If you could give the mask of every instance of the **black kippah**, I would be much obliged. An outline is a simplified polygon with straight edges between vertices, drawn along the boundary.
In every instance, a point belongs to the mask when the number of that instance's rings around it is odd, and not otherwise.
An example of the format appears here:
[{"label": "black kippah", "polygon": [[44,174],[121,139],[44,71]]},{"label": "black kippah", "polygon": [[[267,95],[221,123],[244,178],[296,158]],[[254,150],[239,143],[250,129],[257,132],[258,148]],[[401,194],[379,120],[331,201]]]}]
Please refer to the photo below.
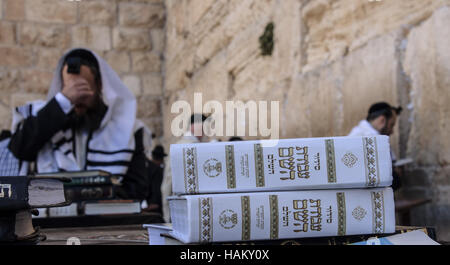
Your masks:
[{"label": "black kippah", "polygon": [[66,56],[64,61],[64,65],[67,64],[74,62],[81,64],[79,65],[84,65],[97,70],[97,72],[101,72],[99,70],[99,64],[97,60],[93,54],[90,51],[82,49],[77,49],[72,51]]},{"label": "black kippah", "polygon": [[198,122],[200,121],[202,122],[206,121],[207,117],[205,115],[201,114],[194,114],[192,115],[190,120],[191,124],[195,124],[193,123]]}]

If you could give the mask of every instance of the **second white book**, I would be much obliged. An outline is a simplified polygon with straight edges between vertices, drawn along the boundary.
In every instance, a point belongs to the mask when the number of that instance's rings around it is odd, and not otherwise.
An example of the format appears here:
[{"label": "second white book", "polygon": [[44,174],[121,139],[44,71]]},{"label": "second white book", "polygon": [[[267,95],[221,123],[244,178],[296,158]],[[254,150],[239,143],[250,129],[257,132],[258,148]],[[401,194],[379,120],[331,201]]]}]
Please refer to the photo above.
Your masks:
[{"label": "second white book", "polygon": [[188,195],[170,198],[169,202],[173,226],[173,236],[185,243],[198,243],[242,241],[299,238],[378,234],[387,234],[395,232],[395,208],[392,188],[375,189],[322,190],[312,191],[241,193],[198,195]]}]

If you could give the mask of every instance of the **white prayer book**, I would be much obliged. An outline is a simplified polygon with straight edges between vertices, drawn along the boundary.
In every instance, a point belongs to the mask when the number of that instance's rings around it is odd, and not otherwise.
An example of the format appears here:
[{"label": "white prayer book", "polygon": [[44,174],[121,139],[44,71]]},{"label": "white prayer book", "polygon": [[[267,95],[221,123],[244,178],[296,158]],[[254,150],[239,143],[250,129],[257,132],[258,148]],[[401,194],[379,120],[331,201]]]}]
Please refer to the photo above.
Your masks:
[{"label": "white prayer book", "polygon": [[254,141],[171,145],[170,157],[171,161],[173,190],[174,194],[191,194],[287,190],[296,190],[385,187],[392,185],[392,163],[388,136],[374,136],[372,137],[341,137],[279,140],[275,146],[267,146],[274,141]]},{"label": "white prayer book", "polygon": [[387,237],[379,238],[372,238],[366,241],[360,242],[352,245],[441,245],[432,239],[421,230],[415,230],[417,231],[406,232],[408,233],[399,234]]},{"label": "white prayer book", "polygon": [[339,236],[366,234],[387,234],[395,232],[395,210],[393,192],[391,188],[328,190],[304,191],[292,191],[217,194],[199,195],[187,195],[168,198],[169,202],[173,228],[171,235],[184,243],[198,243],[244,241]]}]

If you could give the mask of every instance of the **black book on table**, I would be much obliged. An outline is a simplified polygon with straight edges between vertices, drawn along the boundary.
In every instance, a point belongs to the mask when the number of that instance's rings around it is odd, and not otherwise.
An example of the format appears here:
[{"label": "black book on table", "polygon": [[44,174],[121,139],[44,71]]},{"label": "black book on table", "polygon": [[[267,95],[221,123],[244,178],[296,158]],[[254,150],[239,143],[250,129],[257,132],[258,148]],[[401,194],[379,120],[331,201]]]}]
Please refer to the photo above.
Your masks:
[{"label": "black book on table", "polygon": [[65,178],[49,177],[34,177],[16,176],[14,177],[0,177],[0,244],[36,244],[43,238],[39,231],[33,227],[31,213],[33,208],[44,208],[65,206],[70,204],[65,195],[64,184],[70,180]]},{"label": "black book on table", "polygon": [[71,179],[71,182],[65,184],[67,187],[76,186],[88,186],[111,185],[120,185],[120,176],[114,175],[106,171],[100,170],[89,170],[87,171],[72,171],[49,173],[40,173],[35,176],[40,177],[59,177]]},{"label": "black book on table", "polygon": [[41,208],[58,207],[69,205],[71,203],[66,198],[65,193],[64,184],[70,181],[70,179],[53,177],[28,177],[17,176],[13,177],[0,177],[0,212],[12,212],[22,210]]}]

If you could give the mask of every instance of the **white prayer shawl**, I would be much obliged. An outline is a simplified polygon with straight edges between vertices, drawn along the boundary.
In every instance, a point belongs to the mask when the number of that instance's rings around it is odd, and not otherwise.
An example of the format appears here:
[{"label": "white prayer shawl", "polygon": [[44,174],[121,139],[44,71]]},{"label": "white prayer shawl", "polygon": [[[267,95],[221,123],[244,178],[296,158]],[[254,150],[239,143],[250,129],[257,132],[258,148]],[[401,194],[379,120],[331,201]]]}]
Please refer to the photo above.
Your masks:
[{"label": "white prayer shawl", "polygon": [[363,136],[373,136],[380,135],[380,133],[366,120],[362,120],[358,125],[353,128],[348,136],[352,137]]},{"label": "white prayer shawl", "polygon": [[[118,175],[125,175],[128,169],[129,162],[131,162],[135,145],[134,133],[144,127],[144,138],[151,138],[151,132],[144,124],[136,119],[137,104],[136,99],[132,92],[126,87],[112,68],[98,55],[91,51],[98,61],[101,74],[103,101],[109,107],[102,121],[99,129],[94,132],[88,144],[86,152],[86,168],[80,168],[75,157],[73,147],[74,136],[71,129],[56,133],[46,145],[39,151],[37,159],[37,167],[38,173],[44,173],[64,171],[95,170],[100,169]],[[56,69],[52,83],[48,94],[47,101],[36,101],[15,109],[13,120],[13,132],[22,121],[31,115],[36,116],[39,111],[62,89],[61,71],[66,55],[74,50],[69,50],[60,60]],[[146,148],[150,147],[147,143]]]},{"label": "white prayer shawl", "polygon": [[[353,128],[348,136],[350,137],[365,136],[373,136],[380,135],[380,133],[366,120],[362,120],[358,125]],[[396,155],[391,150],[391,156],[394,161],[396,160]]]}]

